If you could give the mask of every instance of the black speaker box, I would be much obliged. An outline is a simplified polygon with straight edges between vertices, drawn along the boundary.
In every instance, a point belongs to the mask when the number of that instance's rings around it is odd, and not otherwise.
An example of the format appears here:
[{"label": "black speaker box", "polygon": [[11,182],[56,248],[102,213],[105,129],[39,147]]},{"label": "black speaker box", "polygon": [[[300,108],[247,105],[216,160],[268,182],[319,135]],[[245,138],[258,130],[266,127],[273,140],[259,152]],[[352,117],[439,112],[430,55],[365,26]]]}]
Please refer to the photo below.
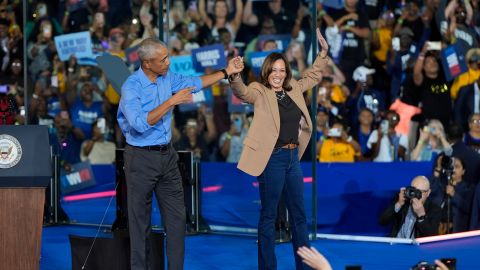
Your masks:
[{"label": "black speaker box", "polygon": [[[72,270],[130,270],[130,240],[128,237],[98,238],[70,235],[69,237],[71,246]],[[165,270],[165,253],[164,251],[165,233],[151,233],[150,238],[150,269],[155,270]]]}]

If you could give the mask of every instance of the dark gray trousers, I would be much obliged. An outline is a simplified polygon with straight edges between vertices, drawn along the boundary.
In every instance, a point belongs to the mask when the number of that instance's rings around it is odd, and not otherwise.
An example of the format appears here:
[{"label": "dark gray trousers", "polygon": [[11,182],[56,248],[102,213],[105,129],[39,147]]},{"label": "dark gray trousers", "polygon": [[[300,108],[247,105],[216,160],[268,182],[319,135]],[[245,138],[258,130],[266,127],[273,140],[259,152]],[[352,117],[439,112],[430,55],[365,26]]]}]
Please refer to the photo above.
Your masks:
[{"label": "dark gray trousers", "polygon": [[149,238],[151,230],[151,215],[152,193],[155,192],[162,218],[165,226],[166,238],[166,252],[169,270],[183,270],[184,258],[184,244],[186,217],[181,176],[177,165],[178,155],[172,146],[164,151],[145,150],[127,145],[124,154],[127,189],[128,216],[131,247],[131,270],[149,270]]}]

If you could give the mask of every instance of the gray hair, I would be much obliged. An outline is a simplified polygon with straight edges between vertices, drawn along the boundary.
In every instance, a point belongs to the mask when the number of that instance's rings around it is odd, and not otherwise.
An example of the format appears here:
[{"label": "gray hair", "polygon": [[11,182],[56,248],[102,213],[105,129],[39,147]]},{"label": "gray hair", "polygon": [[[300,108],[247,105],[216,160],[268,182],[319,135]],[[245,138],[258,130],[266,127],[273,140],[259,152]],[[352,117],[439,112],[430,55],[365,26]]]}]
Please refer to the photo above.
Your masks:
[{"label": "gray hair", "polygon": [[167,45],[163,42],[159,40],[152,38],[147,38],[140,42],[137,52],[139,58],[143,63],[143,61],[151,59],[154,55],[155,49],[159,48],[157,47],[162,47],[167,48]]}]

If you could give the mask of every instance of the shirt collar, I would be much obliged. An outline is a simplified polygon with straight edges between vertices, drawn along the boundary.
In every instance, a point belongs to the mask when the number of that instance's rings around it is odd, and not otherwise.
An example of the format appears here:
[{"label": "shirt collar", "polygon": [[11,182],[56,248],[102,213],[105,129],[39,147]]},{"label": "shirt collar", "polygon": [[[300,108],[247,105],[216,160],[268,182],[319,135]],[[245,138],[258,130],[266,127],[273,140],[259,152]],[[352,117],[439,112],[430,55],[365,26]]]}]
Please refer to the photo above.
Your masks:
[{"label": "shirt collar", "polygon": [[146,87],[150,85],[150,84],[154,84],[147,76],[143,70],[141,65],[137,71],[138,76],[140,80],[142,87]]}]

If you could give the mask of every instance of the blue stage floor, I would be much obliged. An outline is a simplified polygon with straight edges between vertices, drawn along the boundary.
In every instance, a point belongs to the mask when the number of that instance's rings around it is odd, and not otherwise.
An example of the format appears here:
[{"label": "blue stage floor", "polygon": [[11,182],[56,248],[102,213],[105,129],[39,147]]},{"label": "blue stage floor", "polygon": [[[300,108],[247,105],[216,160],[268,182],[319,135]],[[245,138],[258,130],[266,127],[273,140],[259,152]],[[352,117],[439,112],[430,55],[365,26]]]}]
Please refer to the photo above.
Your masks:
[{"label": "blue stage floor", "polygon": [[[361,265],[363,270],[376,270],[380,269],[397,270],[407,270],[420,260],[432,261],[436,258],[452,257],[457,258],[457,270],[480,270],[480,262],[478,256],[480,249],[480,237],[454,240],[417,246],[412,245],[357,242],[350,241],[320,240],[311,243],[328,258],[335,270],[343,270],[348,265]],[[186,247],[185,270],[213,270],[217,269],[248,270],[257,269],[257,251],[254,237],[243,237],[208,234],[203,234],[186,237]],[[85,236],[94,236],[97,230],[91,227],[69,226],[53,226],[44,228],[42,239],[41,270],[56,270],[71,269],[71,257],[68,239],[69,234]],[[290,243],[278,244],[276,250],[279,270],[294,269],[294,262]]]}]

